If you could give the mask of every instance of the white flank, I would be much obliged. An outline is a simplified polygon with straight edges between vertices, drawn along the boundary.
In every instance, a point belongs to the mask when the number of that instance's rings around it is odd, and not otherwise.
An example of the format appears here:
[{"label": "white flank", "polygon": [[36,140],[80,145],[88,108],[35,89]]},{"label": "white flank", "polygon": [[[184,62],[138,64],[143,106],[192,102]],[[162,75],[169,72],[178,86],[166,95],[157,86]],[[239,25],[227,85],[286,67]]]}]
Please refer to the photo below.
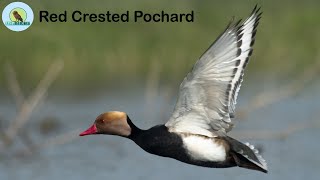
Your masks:
[{"label": "white flank", "polygon": [[183,139],[184,147],[187,151],[187,152],[194,160],[218,162],[223,161],[226,159],[226,152],[224,146],[215,143],[214,139],[206,138],[204,138],[200,136],[194,136],[190,135],[192,136],[186,136],[181,139]]}]

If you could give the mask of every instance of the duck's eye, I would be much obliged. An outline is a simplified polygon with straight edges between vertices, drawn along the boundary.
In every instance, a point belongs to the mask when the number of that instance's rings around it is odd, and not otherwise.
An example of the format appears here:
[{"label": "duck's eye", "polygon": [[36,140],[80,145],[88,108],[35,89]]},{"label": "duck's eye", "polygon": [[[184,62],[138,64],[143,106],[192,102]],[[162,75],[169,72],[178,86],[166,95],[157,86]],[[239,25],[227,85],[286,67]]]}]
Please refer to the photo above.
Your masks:
[{"label": "duck's eye", "polygon": [[97,118],[96,121],[96,123],[101,124],[102,124],[106,121],[105,120],[101,118]]}]

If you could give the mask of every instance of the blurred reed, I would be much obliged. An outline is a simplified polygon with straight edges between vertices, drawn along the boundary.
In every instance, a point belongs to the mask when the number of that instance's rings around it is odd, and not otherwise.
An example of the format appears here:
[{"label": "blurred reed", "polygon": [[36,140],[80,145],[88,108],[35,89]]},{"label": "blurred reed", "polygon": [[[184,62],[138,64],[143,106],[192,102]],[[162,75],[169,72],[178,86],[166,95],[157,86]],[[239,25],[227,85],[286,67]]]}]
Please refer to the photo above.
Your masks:
[{"label": "blurred reed", "polygon": [[48,92],[48,90],[51,85],[55,80],[63,68],[63,61],[56,61],[51,64],[48,70],[29,97],[25,98],[21,90],[20,85],[16,77],[16,73],[12,65],[9,63],[6,64],[5,69],[7,80],[8,87],[11,94],[15,102],[16,106],[16,114],[14,118],[10,121],[8,127],[1,126],[1,132],[5,132],[0,135],[0,151],[1,155],[7,152],[12,153],[14,147],[13,145],[17,143],[18,139],[24,144],[26,148],[18,149],[16,154],[20,154],[29,155],[35,152],[39,151],[40,148],[44,147],[68,142],[78,135],[75,131],[58,136],[51,139],[47,139],[42,143],[36,144],[32,139],[30,135],[31,129],[23,127],[31,120],[30,116],[41,103],[44,99]]},{"label": "blurred reed", "polygon": [[299,74],[294,77],[291,78],[289,82],[279,86],[278,87],[258,94],[251,99],[245,109],[240,109],[237,115],[240,116],[240,119],[244,119],[246,115],[251,112],[261,108],[265,107],[294,96],[301,92],[307,88],[308,88],[311,83],[317,83],[318,78],[317,78],[320,74],[320,52],[317,58],[316,57],[317,60],[312,64],[307,67],[303,67],[302,69],[302,73]]}]

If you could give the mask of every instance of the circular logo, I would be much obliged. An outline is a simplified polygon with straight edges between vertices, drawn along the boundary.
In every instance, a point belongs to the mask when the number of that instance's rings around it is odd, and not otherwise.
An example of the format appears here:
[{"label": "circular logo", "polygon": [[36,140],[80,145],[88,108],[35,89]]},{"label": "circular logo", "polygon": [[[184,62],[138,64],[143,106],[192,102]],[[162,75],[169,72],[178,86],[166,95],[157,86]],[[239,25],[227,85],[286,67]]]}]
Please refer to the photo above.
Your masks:
[{"label": "circular logo", "polygon": [[14,2],[12,3],[11,3],[5,7],[2,13],[2,20],[5,26],[9,29],[13,31],[17,31],[17,32],[26,30],[32,23],[34,19],[34,15],[32,10],[27,4],[20,2]]}]

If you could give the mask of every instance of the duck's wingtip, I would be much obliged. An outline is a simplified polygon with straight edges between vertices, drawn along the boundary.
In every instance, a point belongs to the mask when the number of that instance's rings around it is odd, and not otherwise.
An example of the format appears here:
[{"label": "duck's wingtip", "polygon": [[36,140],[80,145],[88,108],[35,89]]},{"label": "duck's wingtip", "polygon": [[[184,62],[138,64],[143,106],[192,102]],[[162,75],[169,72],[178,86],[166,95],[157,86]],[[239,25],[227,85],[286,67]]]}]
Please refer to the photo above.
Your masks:
[{"label": "duck's wingtip", "polygon": [[265,159],[260,155],[258,150],[252,145],[247,142],[244,144],[247,146],[252,150],[259,161],[260,162],[253,162],[260,167],[262,172],[267,173],[268,171],[268,167]]}]

